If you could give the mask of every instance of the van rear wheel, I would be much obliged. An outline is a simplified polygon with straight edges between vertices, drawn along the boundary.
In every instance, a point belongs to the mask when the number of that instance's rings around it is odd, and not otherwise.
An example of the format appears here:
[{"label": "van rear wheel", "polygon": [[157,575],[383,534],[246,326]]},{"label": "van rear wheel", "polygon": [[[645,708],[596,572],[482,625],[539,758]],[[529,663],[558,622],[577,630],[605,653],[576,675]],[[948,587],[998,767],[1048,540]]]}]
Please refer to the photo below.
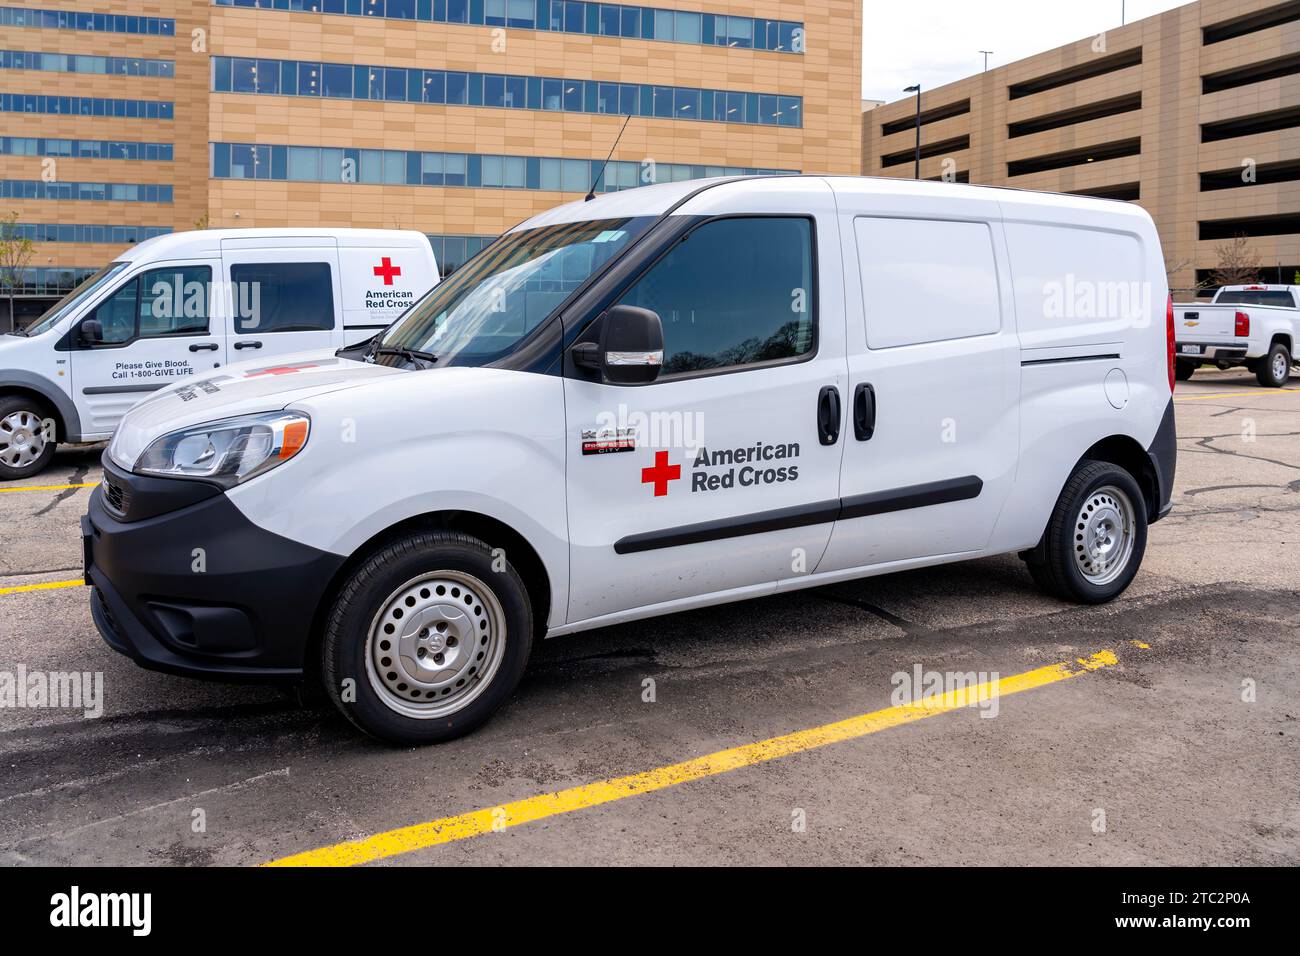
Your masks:
[{"label": "van rear wheel", "polygon": [[1290,378],[1291,354],[1285,344],[1278,342],[1272,345],[1268,353],[1257,365],[1256,374],[1259,384],[1266,387],[1283,387]]},{"label": "van rear wheel", "polygon": [[1190,379],[1199,366],[1200,362],[1182,359],[1177,359],[1175,363],[1175,377],[1177,381],[1186,381]]},{"label": "van rear wheel", "polygon": [[1043,591],[1060,599],[1089,604],[1106,603],[1121,594],[1134,579],[1144,554],[1147,537],[1147,515],[1144,497],[1131,473],[1109,462],[1083,461],[1070,478],[1061,493],[1039,545],[1025,555],[1031,576]]},{"label": "van rear wheel", "polygon": [[460,533],[431,531],[408,534],[371,554],[346,580],[327,618],[322,646],[322,671],[326,692],[347,718],[364,732],[393,744],[425,744],[452,740],[481,726],[516,688],[529,658],[533,633],[531,609],[526,588],[515,569],[480,540]]},{"label": "van rear wheel", "polygon": [[44,469],[52,459],[55,451],[56,439],[53,423],[36,402],[22,396],[14,395],[0,398],[0,480],[19,480],[31,477]]}]

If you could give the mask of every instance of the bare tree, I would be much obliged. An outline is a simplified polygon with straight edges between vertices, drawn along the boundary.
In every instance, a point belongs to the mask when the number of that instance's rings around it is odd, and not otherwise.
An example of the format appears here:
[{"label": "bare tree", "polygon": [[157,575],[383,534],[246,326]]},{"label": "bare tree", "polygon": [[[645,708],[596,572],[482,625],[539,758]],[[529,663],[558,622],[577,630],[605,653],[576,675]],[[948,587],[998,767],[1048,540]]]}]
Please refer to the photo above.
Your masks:
[{"label": "bare tree", "polygon": [[1261,270],[1261,265],[1258,255],[1251,249],[1247,236],[1237,235],[1232,240],[1216,245],[1217,265],[1210,274],[1210,284],[1217,287],[1227,285],[1245,284],[1258,282]]},{"label": "bare tree", "polygon": [[35,246],[30,239],[22,235],[18,225],[18,211],[13,211],[8,216],[0,217],[0,288],[5,291],[8,301],[8,323],[10,332],[16,328],[14,299],[16,290],[23,282],[24,274],[34,254]]}]

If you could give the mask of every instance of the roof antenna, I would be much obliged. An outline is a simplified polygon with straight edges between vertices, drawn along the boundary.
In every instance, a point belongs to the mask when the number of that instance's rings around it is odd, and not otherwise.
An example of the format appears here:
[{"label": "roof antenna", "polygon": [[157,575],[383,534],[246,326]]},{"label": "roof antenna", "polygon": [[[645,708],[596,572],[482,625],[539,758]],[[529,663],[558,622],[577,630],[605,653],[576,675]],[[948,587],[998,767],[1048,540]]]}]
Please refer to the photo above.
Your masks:
[{"label": "roof antenna", "polygon": [[607,157],[593,181],[590,189],[583,202],[594,200],[595,196],[595,192],[596,186],[604,172],[631,118],[633,114],[629,113],[618,135],[615,140]]}]

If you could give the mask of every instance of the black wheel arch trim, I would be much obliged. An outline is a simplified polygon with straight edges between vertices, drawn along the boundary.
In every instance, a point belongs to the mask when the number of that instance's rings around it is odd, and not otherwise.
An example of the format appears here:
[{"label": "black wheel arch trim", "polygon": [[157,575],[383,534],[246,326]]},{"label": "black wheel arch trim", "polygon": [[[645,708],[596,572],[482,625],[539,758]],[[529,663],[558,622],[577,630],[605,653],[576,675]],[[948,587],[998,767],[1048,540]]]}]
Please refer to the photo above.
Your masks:
[{"label": "black wheel arch trim", "polygon": [[73,401],[43,376],[22,370],[10,369],[0,373],[0,395],[11,388],[34,392],[47,402],[57,413],[62,432],[59,440],[67,442],[76,442],[81,440],[82,434],[80,419]]}]

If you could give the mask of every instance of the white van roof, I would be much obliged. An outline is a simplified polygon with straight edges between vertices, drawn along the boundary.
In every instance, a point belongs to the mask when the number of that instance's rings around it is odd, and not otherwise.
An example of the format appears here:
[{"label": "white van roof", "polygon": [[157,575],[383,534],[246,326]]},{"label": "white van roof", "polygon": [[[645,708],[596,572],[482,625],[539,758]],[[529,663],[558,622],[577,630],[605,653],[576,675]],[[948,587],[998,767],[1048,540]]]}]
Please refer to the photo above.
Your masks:
[{"label": "white van roof", "polygon": [[191,230],[172,233],[148,239],[138,244],[116,258],[120,261],[132,261],[142,258],[161,260],[195,256],[216,256],[220,254],[222,242],[226,240],[265,240],[273,247],[277,241],[289,238],[306,239],[314,238],[334,240],[340,248],[355,247],[380,247],[397,244],[407,247],[417,244],[429,245],[427,237],[418,231],[370,229],[306,227],[302,228],[260,228]]},{"label": "white van roof", "polygon": [[781,191],[790,189],[790,180],[821,180],[841,195],[875,195],[899,198],[914,197],[919,199],[980,200],[999,203],[1009,218],[1023,213],[1037,219],[1048,210],[1078,211],[1149,219],[1145,210],[1131,202],[1061,193],[1041,192],[1004,187],[984,186],[884,177],[825,176],[781,174],[762,174],[751,176],[709,178],[658,184],[603,194],[589,201],[580,200],[559,206],[528,219],[510,231],[562,223],[599,219],[662,215],[694,194],[717,187],[741,188],[758,191]]}]

